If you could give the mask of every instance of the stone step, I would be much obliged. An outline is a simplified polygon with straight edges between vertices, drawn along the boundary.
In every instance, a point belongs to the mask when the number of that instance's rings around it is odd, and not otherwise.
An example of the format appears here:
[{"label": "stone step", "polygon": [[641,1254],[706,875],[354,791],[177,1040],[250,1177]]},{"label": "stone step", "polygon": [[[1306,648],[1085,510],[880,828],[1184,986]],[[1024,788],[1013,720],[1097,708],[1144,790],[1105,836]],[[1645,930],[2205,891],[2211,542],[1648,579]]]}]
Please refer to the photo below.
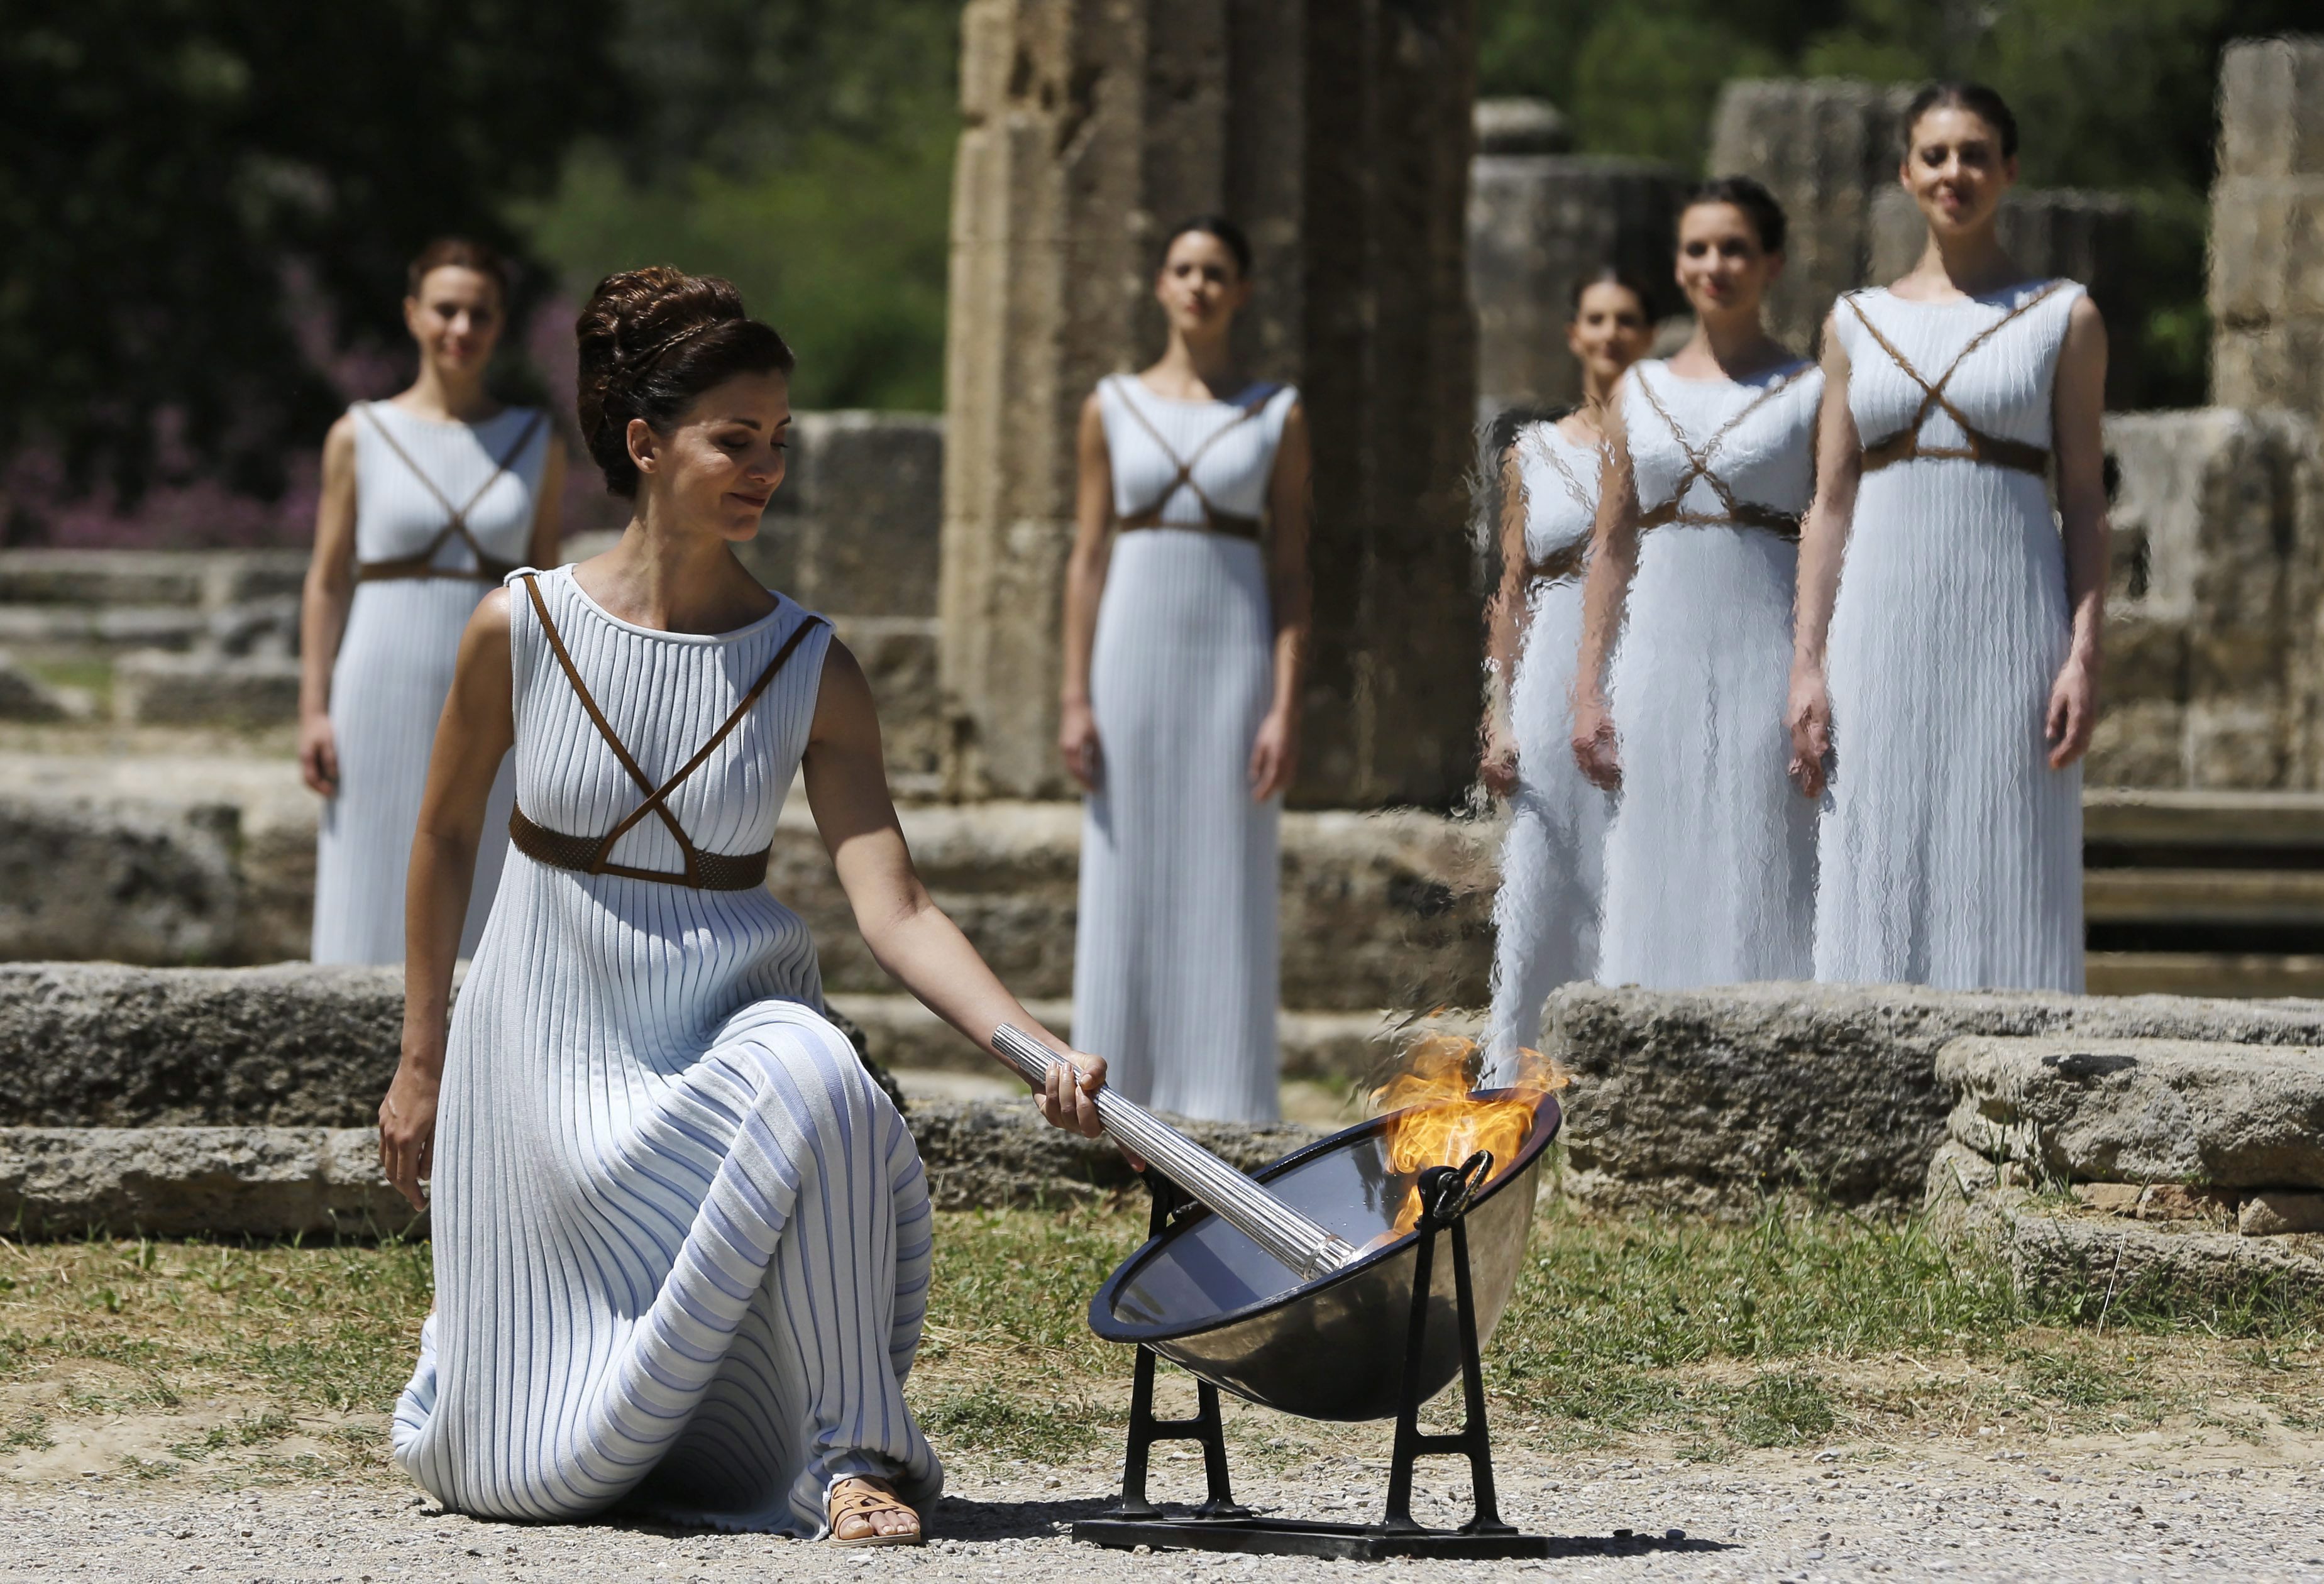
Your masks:
[{"label": "stone step", "polygon": [[2136,861],[2139,849],[2212,847],[2227,852],[2253,849],[2313,849],[2324,859],[2324,795],[2297,792],[2241,791],[2154,791],[2093,787],[2084,792],[2084,840],[2095,858]]},{"label": "stone step", "polygon": [[2087,870],[2083,882],[2086,921],[2092,926],[2270,926],[2324,930],[2324,870],[2134,868]]},{"label": "stone step", "polygon": [[43,605],[107,606],[176,606],[208,612],[252,600],[300,594],[310,557],[307,550],[291,548],[224,551],[13,548],[0,550],[0,606]]},{"label": "stone step", "polygon": [[2090,994],[2128,996],[2151,994],[2264,998],[2310,998],[2324,996],[2324,955],[2180,952],[2089,951],[2086,955],[2087,988]]}]

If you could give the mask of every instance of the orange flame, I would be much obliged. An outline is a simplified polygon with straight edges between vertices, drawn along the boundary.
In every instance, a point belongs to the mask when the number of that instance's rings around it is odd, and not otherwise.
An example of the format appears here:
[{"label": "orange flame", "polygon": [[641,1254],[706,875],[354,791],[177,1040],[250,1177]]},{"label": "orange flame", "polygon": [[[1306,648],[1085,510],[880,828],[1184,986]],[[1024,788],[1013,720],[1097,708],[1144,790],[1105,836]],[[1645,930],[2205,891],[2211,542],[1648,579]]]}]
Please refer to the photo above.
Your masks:
[{"label": "orange flame", "polygon": [[1479,1149],[1491,1152],[1495,1176],[1507,1170],[1528,1137],[1541,1101],[1570,1082],[1569,1075],[1553,1061],[1530,1048],[1518,1053],[1518,1074],[1504,1090],[1489,1099],[1473,1094],[1480,1058],[1475,1040],[1434,1034],[1418,1040],[1408,1053],[1407,1067],[1370,1096],[1377,1113],[1399,1112],[1383,1131],[1388,1169],[1413,1179],[1389,1237],[1400,1237],[1416,1226],[1421,1210],[1417,1174],[1434,1165],[1459,1166]]}]

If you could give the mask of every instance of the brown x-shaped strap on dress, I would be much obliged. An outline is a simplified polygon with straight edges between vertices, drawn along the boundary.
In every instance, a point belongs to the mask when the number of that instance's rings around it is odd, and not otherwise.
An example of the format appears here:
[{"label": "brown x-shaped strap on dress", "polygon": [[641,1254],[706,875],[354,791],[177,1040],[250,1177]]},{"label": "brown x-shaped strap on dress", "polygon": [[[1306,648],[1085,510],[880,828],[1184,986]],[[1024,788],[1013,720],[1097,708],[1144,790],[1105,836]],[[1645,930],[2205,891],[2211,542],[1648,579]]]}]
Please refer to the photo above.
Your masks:
[{"label": "brown x-shaped strap on dress", "polygon": [[[484,551],[468,527],[465,518],[522,455],[544,420],[544,415],[536,410],[509,449],[498,460],[494,471],[464,504],[455,505],[429,475],[364,405],[355,408],[447,512],[448,520],[423,550],[412,557],[357,564],[356,572],[358,582],[434,578],[481,581],[496,585],[518,569],[518,564],[495,558]],[[456,535],[467,546],[478,563],[474,570],[438,567],[432,565],[435,555]]]},{"label": "brown x-shaped strap on dress", "polygon": [[[553,622],[534,574],[521,577],[551,650],[587,714],[629,776],[647,796],[645,801],[602,837],[579,836],[549,830],[512,806],[510,824],[511,839],[519,851],[546,865],[593,874],[606,874],[711,890],[748,890],[764,884],[771,847],[749,854],[706,853],[696,847],[666,803],[671,793],[707,760],[714,751],[742,721],[809,632],[824,620],[810,614],[787,639],[725,721],[692,758],[660,787],[656,787],[620,740],[586,686]],[[652,870],[613,863],[609,857],[615,843],[650,813],[661,820],[685,856],[683,872]]]},{"label": "brown x-shaped strap on dress", "polygon": [[[1640,516],[1637,525],[1641,531],[1659,526],[1741,526],[1761,530],[1787,539],[1797,539],[1801,530],[1800,516],[1759,504],[1738,500],[1729,483],[1711,467],[1711,459],[1729,435],[1774,397],[1790,386],[1795,375],[1775,380],[1725,422],[1700,449],[1689,444],[1683,431],[1654,392],[1651,382],[1640,375],[1636,386],[1670,430],[1674,439],[1689,459],[1689,467],[1680,477],[1666,502]],[[1683,502],[1697,479],[1708,484],[1721,503],[1722,515],[1687,511]]]},{"label": "brown x-shaped strap on dress", "polygon": [[1176,475],[1148,507],[1121,518],[1119,525],[1124,530],[1194,526],[1164,523],[1160,511],[1181,487],[1192,491],[1203,509],[1208,531],[1256,541],[1261,537],[1260,519],[1223,511],[1211,502],[1192,475],[1194,468],[1216,441],[1261,412],[1281,386],[1262,382],[1239,404],[1236,415],[1204,439],[1193,454],[1182,459],[1131,396],[1124,395],[1121,404],[1145,429],[1176,469]]},{"label": "brown x-shaped strap on dress", "polygon": [[[1558,583],[1578,576],[1586,562],[1590,541],[1587,535],[1527,563],[1526,575],[1529,581]],[[1529,440],[1531,449],[1558,474],[1569,496],[1587,513],[1594,514],[1597,504],[1595,495],[1560,457],[1550,442],[1545,439]],[[1597,447],[1602,459],[1605,447]]]},{"label": "brown x-shaped strap on dress", "polygon": [[[1982,432],[1944,394],[1945,388],[1968,357],[1999,330],[2061,289],[2067,282],[2054,280],[2014,307],[1967,343],[1934,382],[1931,382],[1872,322],[1852,292],[1842,297],[1871,337],[1926,394],[1906,427],[1862,448],[1862,472],[1868,474],[1895,464],[1914,459],[1958,459],[2008,468],[2043,476],[2047,473],[2050,454],[2047,448]],[[1962,429],[1968,444],[1962,447],[1924,447],[1920,437],[1927,419],[1941,410]]]}]

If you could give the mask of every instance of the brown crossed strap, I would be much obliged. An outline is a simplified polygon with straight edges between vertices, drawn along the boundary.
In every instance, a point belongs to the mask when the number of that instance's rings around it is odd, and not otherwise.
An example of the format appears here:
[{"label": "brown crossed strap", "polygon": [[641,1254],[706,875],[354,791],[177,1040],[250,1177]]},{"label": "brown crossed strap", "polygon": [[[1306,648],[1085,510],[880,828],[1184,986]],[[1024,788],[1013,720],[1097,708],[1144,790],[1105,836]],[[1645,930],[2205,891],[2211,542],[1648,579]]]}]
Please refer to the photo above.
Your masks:
[{"label": "brown crossed strap", "polygon": [[1578,576],[1585,564],[1590,542],[1586,537],[1572,541],[1540,557],[1528,561],[1526,568],[1527,580],[1553,584],[1566,581]]},{"label": "brown crossed strap", "polygon": [[[1637,519],[1640,530],[1665,525],[1701,526],[1740,526],[1761,530],[1786,539],[1798,539],[1801,520],[1799,515],[1738,499],[1727,481],[1711,468],[1711,460],[1723,442],[1740,424],[1794,382],[1796,373],[1773,381],[1719,428],[1700,449],[1690,444],[1683,429],[1655,394],[1651,382],[1641,374],[1636,384],[1688,458],[1689,469],[1682,475],[1666,502]],[[1698,478],[1709,485],[1724,509],[1720,515],[1684,511],[1683,500]]]},{"label": "brown crossed strap", "polygon": [[[447,578],[502,583],[519,565],[492,557],[482,548],[466,524],[466,516],[521,457],[543,421],[544,414],[535,410],[514,442],[498,460],[493,472],[464,504],[455,505],[429,474],[370,411],[368,402],[355,408],[448,514],[447,521],[423,550],[412,557],[359,564],[356,570],[358,582],[420,578]],[[433,566],[435,555],[455,535],[466,544],[478,563],[474,571]]]},{"label": "brown crossed strap", "polygon": [[[542,827],[512,807],[510,835],[520,851],[553,867],[687,886],[695,889],[736,890],[754,889],[763,882],[771,848],[750,854],[721,854],[699,851],[667,805],[667,799],[739,724],[802,641],[824,619],[810,614],[789,636],[721,726],[681,769],[657,788],[622,743],[586,685],[550,615],[534,573],[521,576],[550,649],[588,716],[629,776],[647,796],[645,801],[601,838],[576,836]],[[615,843],[650,813],[660,818],[686,857],[682,874],[613,864],[609,856]]]},{"label": "brown crossed strap", "polygon": [[[1524,437],[1533,454],[1545,462],[1556,472],[1568,493],[1585,513],[1594,513],[1598,504],[1595,490],[1582,482],[1559,456],[1554,443],[1540,431],[1555,429],[1554,422],[1527,427]],[[1602,463],[1606,449],[1602,443],[1594,447]]]},{"label": "brown crossed strap", "polygon": [[[1943,392],[1966,359],[1995,334],[2065,286],[2064,281],[2052,281],[2024,299],[1972,338],[1960,350],[1932,384],[1871,321],[1853,291],[1842,297],[1871,337],[1925,394],[1909,424],[1889,436],[1862,447],[1862,471],[1867,474],[1914,458],[1965,460],[2021,471],[2039,476],[2046,474],[2050,453],[2045,447],[1988,434],[1978,428]],[[1927,419],[1941,410],[1960,426],[1969,444],[1964,447],[1925,447],[1920,437]]]},{"label": "brown crossed strap", "polygon": [[[1238,405],[1235,416],[1206,437],[1190,456],[1181,460],[1168,441],[1126,391],[1121,405],[1139,422],[1176,470],[1174,479],[1146,509],[1121,517],[1120,526],[1125,530],[1187,526],[1164,523],[1160,512],[1181,487],[1191,491],[1204,511],[1205,524],[1213,532],[1256,540],[1261,536],[1259,520],[1222,511],[1212,502],[1193,476],[1193,469],[1219,439],[1260,412],[1281,387],[1261,382]],[[1137,382],[1124,378],[1125,386]]]}]

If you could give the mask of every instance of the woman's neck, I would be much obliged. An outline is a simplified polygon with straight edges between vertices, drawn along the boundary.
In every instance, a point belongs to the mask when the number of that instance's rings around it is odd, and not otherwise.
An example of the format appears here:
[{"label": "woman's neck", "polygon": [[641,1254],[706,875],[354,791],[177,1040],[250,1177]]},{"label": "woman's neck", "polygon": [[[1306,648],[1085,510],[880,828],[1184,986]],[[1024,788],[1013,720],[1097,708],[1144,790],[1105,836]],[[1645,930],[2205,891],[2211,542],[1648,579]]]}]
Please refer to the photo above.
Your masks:
[{"label": "woman's neck", "polygon": [[1932,227],[1922,256],[1900,285],[1911,282],[1922,289],[1910,294],[1923,297],[1960,296],[1978,297],[2023,280],[2023,272],[2000,244],[1995,226],[1990,220],[1972,230],[1951,235],[1940,234]]},{"label": "woman's neck", "polygon": [[1758,307],[1750,309],[1700,316],[1693,335],[1671,362],[1690,377],[1703,377],[1713,373],[1735,380],[1790,359],[1792,353],[1766,333]]},{"label": "woman's neck", "polygon": [[1161,359],[1141,375],[1144,382],[1164,394],[1198,399],[1204,396],[1220,399],[1233,395],[1236,381],[1230,339],[1222,326],[1219,334],[1194,341],[1175,327]]},{"label": "woman's neck", "polygon": [[683,527],[650,499],[641,501],[620,541],[610,550],[576,569],[592,598],[617,617],[636,625],[670,632],[715,635],[747,624],[773,608],[771,598],[733,555],[731,543],[718,532]]},{"label": "woman's neck", "polygon": [[496,415],[501,407],[486,394],[481,374],[471,378],[450,377],[424,357],[413,384],[395,399],[397,404],[422,416],[446,420],[474,422]]}]

